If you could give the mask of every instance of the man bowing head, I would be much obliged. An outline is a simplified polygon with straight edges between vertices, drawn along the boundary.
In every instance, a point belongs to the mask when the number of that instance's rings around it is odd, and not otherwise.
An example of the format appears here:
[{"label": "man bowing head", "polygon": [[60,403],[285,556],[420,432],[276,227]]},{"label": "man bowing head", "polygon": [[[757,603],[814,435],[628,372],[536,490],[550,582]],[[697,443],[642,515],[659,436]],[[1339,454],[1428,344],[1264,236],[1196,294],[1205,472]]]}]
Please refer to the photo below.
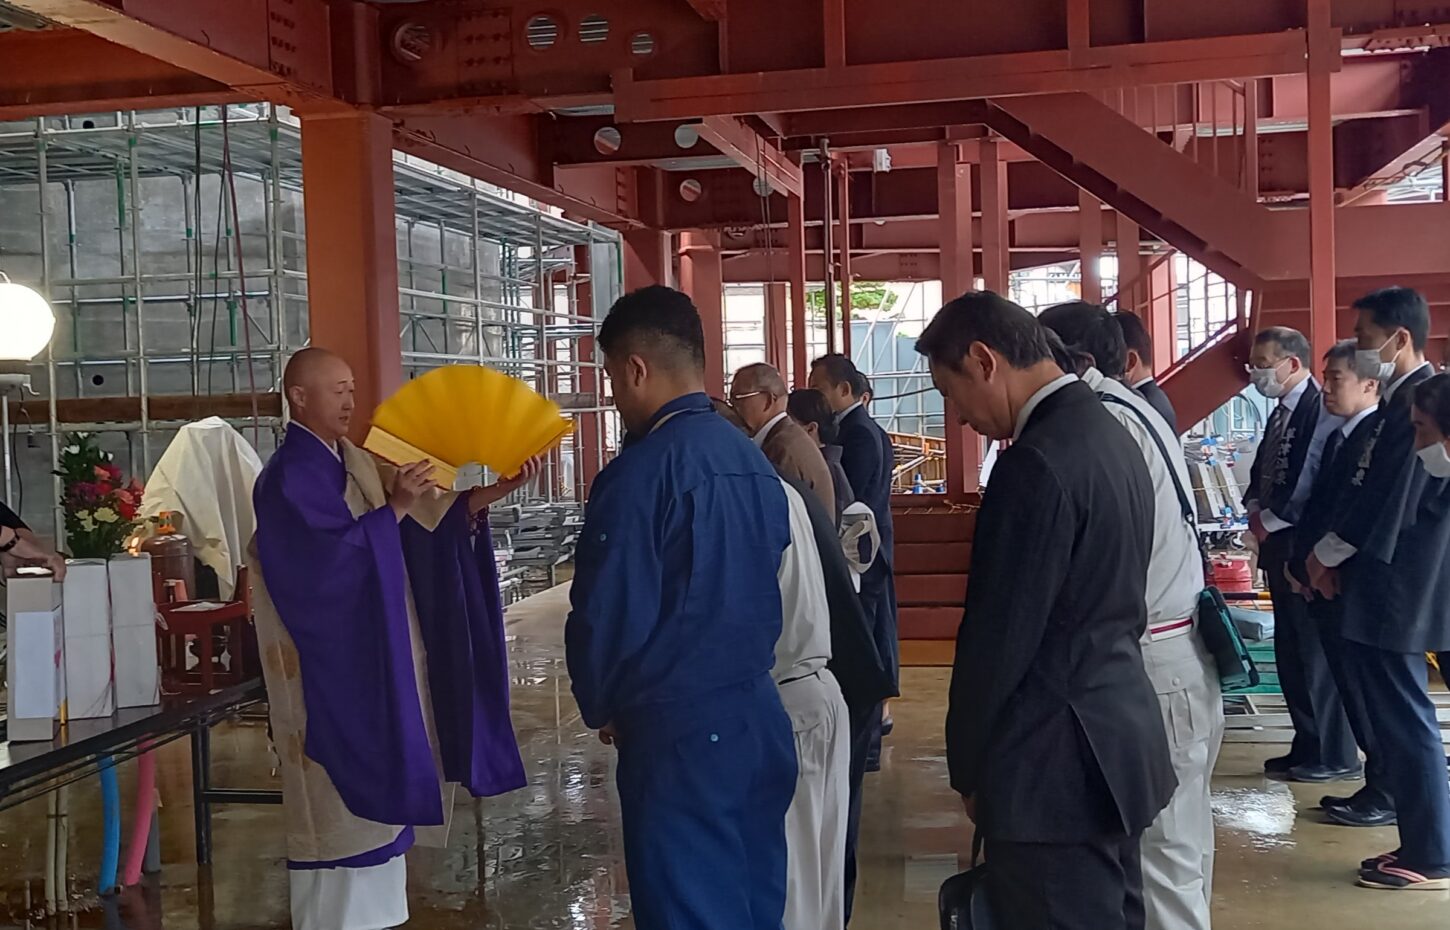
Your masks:
[{"label": "man bowing head", "polygon": [[780,930],[785,905],[786,873],[785,816],[797,784],[793,729],[771,675],[783,620],[777,572],[791,536],[785,491],[770,464],[750,439],[716,413],[704,388],[704,336],[699,314],[685,294],[658,285],[634,292],[615,302],[597,337],[628,437],[620,454],[596,477],[579,543],[565,635],[569,673],[584,722],[618,747],[618,782],[629,884],[637,930]]},{"label": "man bowing head", "polygon": [[526,780],[508,712],[508,680],[497,579],[486,520],[477,519],[491,503],[533,477],[537,462],[509,480],[462,495],[437,490],[427,462],[395,469],[346,440],[354,410],[354,376],[344,359],[321,348],[308,348],[291,358],[283,378],[293,422],[254,488],[258,530],[247,551],[254,581],[255,616],[283,785],[293,926],[297,930],[381,930],[407,921],[404,854],[415,842],[443,841],[455,784],[479,797],[522,787]]}]

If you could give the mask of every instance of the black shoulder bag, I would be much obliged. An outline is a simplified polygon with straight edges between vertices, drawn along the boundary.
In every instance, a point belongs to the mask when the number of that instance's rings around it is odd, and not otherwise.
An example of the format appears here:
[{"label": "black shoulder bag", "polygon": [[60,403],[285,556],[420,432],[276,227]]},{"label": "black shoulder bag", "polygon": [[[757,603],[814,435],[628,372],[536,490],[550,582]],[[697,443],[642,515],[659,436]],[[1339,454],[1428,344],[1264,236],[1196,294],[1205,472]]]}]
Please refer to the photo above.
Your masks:
[{"label": "black shoulder bag", "polygon": [[[1252,687],[1260,683],[1260,675],[1234,622],[1221,592],[1210,583],[1199,595],[1196,628],[1219,670],[1221,690],[1228,691]],[[1193,531],[1208,576],[1208,558],[1198,534],[1194,508],[1185,490],[1179,482],[1166,445],[1147,416],[1126,400],[1110,394],[1098,393],[1100,400],[1127,408],[1140,419],[1162,454],[1180,503],[1184,519]]]},{"label": "black shoulder bag", "polygon": [[996,930],[997,925],[992,916],[985,885],[987,865],[978,864],[984,839],[981,830],[976,828],[973,835],[971,865],[968,870],[955,875],[945,881],[939,890],[939,914],[941,930]]}]

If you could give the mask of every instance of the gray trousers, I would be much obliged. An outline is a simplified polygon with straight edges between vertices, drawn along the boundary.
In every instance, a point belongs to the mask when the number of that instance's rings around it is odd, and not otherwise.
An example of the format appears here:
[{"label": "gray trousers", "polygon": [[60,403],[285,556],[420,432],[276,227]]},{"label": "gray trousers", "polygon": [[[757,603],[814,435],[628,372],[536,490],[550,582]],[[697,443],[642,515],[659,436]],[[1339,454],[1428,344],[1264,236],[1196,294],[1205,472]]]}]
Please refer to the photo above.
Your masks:
[{"label": "gray trousers", "polygon": [[1169,804],[1143,835],[1141,850],[1144,904],[1147,930],[1209,930],[1215,841],[1211,802],[1211,775],[1221,746],[1225,724],[1217,670],[1196,632],[1143,646],[1145,666],[1158,698],[1178,786]]}]

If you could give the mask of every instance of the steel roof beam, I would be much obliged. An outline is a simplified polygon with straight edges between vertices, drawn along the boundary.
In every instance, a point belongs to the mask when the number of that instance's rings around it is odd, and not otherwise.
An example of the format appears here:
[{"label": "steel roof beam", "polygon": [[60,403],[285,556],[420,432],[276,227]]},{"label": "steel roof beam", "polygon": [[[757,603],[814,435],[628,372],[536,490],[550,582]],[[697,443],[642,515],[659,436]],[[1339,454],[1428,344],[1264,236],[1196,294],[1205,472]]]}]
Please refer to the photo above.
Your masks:
[{"label": "steel roof beam", "polygon": [[1279,33],[1143,43],[1072,51],[1062,50],[983,55],[962,58],[849,65],[838,68],[817,68],[646,80],[637,79],[627,70],[614,75],[615,111],[622,120],[639,121],[750,114],[946,102],[1071,91],[1095,91],[1131,86],[1301,73],[1304,69],[1306,44],[1303,29]]}]

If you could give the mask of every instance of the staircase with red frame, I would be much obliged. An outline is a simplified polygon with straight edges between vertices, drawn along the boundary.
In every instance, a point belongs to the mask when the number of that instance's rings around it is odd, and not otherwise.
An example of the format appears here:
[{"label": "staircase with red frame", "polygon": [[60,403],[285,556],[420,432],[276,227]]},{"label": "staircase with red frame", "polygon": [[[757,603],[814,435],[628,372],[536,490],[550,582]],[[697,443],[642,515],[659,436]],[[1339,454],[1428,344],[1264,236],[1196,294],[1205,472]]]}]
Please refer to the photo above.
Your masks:
[{"label": "staircase with red frame", "polygon": [[976,501],[960,505],[949,505],[942,496],[900,495],[893,499],[895,578],[902,666],[950,666],[954,655],[957,630],[962,618],[976,511]]},{"label": "staircase with red frame", "polygon": [[[989,127],[1176,250],[1182,252],[1250,295],[1248,316],[1229,322],[1158,377],[1186,425],[1202,419],[1248,384],[1244,370],[1252,333],[1266,326],[1285,325],[1308,332],[1308,210],[1303,208],[1274,208],[1259,202],[1256,195],[1231,179],[1216,152],[1210,165],[1197,145],[1191,151],[1176,129],[1162,136],[1089,94],[1075,93],[999,98],[990,101],[985,119]],[[1441,359],[1450,324],[1450,286],[1443,271],[1444,259],[1433,247],[1412,247],[1450,240],[1450,209],[1439,203],[1344,207],[1337,210],[1337,332],[1346,336],[1353,330],[1352,300],[1378,287],[1394,284],[1417,287],[1429,298],[1434,312],[1432,358]],[[1226,139],[1245,138],[1241,127],[1229,127]],[[1212,137],[1222,143],[1217,124]]]}]

